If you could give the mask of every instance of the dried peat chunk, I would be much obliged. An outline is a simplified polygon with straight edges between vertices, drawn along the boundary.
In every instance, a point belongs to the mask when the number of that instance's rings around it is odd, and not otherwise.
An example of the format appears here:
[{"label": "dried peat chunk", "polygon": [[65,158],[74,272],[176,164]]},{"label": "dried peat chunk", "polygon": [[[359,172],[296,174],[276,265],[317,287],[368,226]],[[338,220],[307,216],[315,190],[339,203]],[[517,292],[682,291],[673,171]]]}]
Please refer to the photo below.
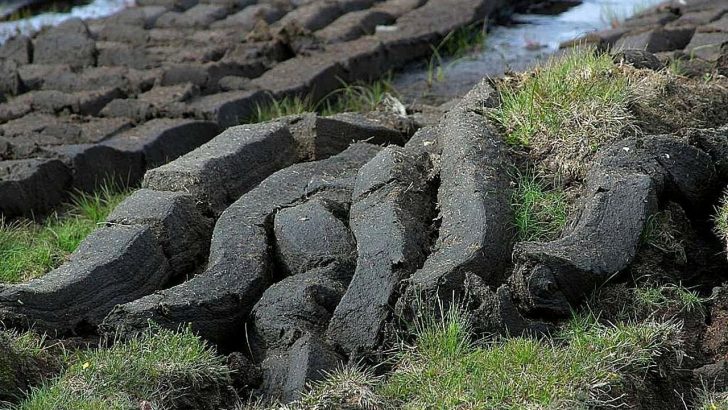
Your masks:
[{"label": "dried peat chunk", "polygon": [[[274,231],[276,239],[276,249],[280,260],[286,273],[296,275],[310,270],[314,268],[325,266],[336,262],[353,265],[356,258],[356,243],[351,232],[345,222],[339,218],[348,216],[348,205],[333,203],[323,200],[316,199],[294,207],[281,210],[275,215],[274,224]],[[338,217],[333,212],[341,213]]]},{"label": "dried peat chunk", "polygon": [[375,118],[371,115],[365,115],[357,113],[342,113],[324,117],[311,113],[291,116],[282,119],[288,123],[296,141],[299,154],[305,160],[318,160],[327,158],[340,152],[345,149],[353,142],[366,142],[381,145],[404,145],[409,137],[403,132],[386,123],[389,119],[385,114],[380,118]]},{"label": "dried peat chunk", "polygon": [[424,261],[428,244],[429,224],[432,218],[433,208],[427,177],[429,169],[429,162],[426,156],[413,154],[400,147],[387,147],[359,171],[355,185],[350,218],[350,224],[357,241],[358,260],[354,277],[343,299],[337,307],[326,335],[346,352],[356,356],[365,354],[375,349],[381,340],[381,332],[392,311],[402,280],[407,279]]},{"label": "dried peat chunk", "polygon": [[580,302],[597,286],[603,283],[612,275],[625,269],[635,257],[646,222],[657,210],[659,197],[666,195],[678,198],[688,207],[702,209],[716,190],[717,174],[712,158],[705,152],[688,144],[682,139],[669,136],[651,136],[640,138],[629,138],[618,142],[600,152],[587,176],[583,199],[584,207],[577,223],[558,240],[545,243],[526,242],[518,245],[514,251],[515,271],[509,283],[520,308],[529,315],[565,317],[570,314],[570,308]]},{"label": "dried peat chunk", "polygon": [[71,183],[71,172],[61,161],[54,159],[28,159],[22,160],[0,161],[0,213],[6,217],[19,216],[30,216],[34,214],[43,214],[49,211],[62,202],[65,197],[65,191]]},{"label": "dried peat chunk", "polygon": [[341,366],[343,359],[334,349],[318,336],[314,334],[305,334],[289,349],[268,356],[261,364],[263,370],[264,382],[260,390],[265,392],[267,397],[275,398],[284,402],[290,402],[298,399],[308,383],[325,379],[326,373],[332,371]]},{"label": "dried peat chunk", "polygon": [[103,144],[131,155],[138,154],[143,156],[146,168],[152,168],[172,161],[211,140],[218,133],[219,129],[215,123],[207,121],[200,121],[185,119],[154,119],[132,129],[123,132],[103,142]]},{"label": "dried peat chunk", "polygon": [[279,123],[270,123],[238,126],[230,128],[197,149],[165,165],[147,172],[142,186],[155,190],[185,192],[190,193],[198,199],[208,204],[216,212],[221,212],[241,195],[255,186],[272,173],[295,162],[297,158],[293,138],[287,127]]},{"label": "dried peat chunk", "polygon": [[205,260],[208,254],[210,239],[212,232],[212,220],[202,215],[196,206],[195,200],[191,195],[177,192],[160,192],[140,188],[115,208],[107,220],[110,224],[133,225],[147,225],[151,227],[169,260],[170,268],[175,276],[186,275],[192,275],[197,267]]},{"label": "dried peat chunk", "polygon": [[[244,122],[251,117],[258,105],[264,104],[267,99],[266,94],[260,91],[241,90],[243,91],[230,91],[204,96],[190,102],[191,109],[194,115],[198,118],[216,122],[222,128],[233,127]],[[208,82],[207,75],[202,85]]]},{"label": "dried peat chunk", "polygon": [[288,277],[268,288],[253,309],[251,314],[253,325],[249,332],[251,348],[256,356],[264,353],[289,348],[305,333],[312,333],[323,335],[333,312],[344,293],[353,273],[353,266],[335,264],[324,268],[315,269],[308,272]]},{"label": "dried peat chunk", "polygon": [[297,164],[275,173],[240,198],[223,212],[215,225],[207,270],[188,281],[127,304],[118,306],[105,320],[104,329],[121,329],[122,334],[133,334],[148,327],[149,319],[169,329],[175,329],[188,322],[196,332],[205,338],[220,343],[231,343],[244,333],[244,321],[255,304],[272,283],[272,218],[279,209],[291,206],[312,195],[340,191],[349,195],[351,180],[360,167],[375,155],[379,148],[368,144],[357,144],[338,155],[322,161]]},{"label": "dried peat chunk", "polygon": [[142,225],[104,227],[95,231],[84,240],[80,246],[62,266],[37,279],[25,283],[0,287],[0,318],[5,322],[25,327],[32,326],[37,329],[65,334],[98,325],[114,306],[134,300],[165,287],[172,273],[165,255],[150,226]]},{"label": "dried peat chunk", "polygon": [[75,18],[63,23],[56,27],[53,27],[43,32],[37,36],[34,42],[34,63],[39,64],[67,64],[73,68],[80,68],[88,66],[94,66],[96,63],[96,45],[90,34],[86,25],[82,20]]},{"label": "dried peat chunk", "polygon": [[511,188],[508,170],[510,162],[502,137],[488,126],[487,119],[479,114],[479,110],[492,104],[494,97],[493,89],[485,82],[481,82],[458,103],[443,119],[438,128],[439,140],[437,145],[441,152],[440,188],[438,194],[441,224],[435,250],[416,273],[411,277],[405,297],[400,304],[403,313],[410,309],[414,301],[424,293],[430,297],[436,295],[446,301],[462,294],[465,273],[478,274],[490,287],[501,285],[509,272],[514,234]]}]

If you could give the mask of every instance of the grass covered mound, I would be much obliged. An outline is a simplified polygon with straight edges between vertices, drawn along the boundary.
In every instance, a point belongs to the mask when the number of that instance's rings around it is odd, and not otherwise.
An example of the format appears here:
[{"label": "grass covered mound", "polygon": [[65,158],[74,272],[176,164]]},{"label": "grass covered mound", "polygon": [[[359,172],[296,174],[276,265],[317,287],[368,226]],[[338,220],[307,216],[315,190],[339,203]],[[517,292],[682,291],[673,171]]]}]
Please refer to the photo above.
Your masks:
[{"label": "grass covered mound", "polygon": [[668,352],[678,343],[679,324],[667,322],[619,323],[612,325],[601,324],[591,316],[577,316],[562,329],[553,339],[511,338],[494,341],[479,345],[472,343],[467,321],[451,313],[443,323],[426,328],[420,335],[416,345],[402,355],[395,371],[381,390],[382,395],[405,409],[438,408],[518,409],[527,408],[586,408],[616,402],[620,398],[618,393],[653,366],[659,356]]},{"label": "grass covered mound", "polygon": [[583,172],[584,160],[603,144],[620,136],[624,129],[633,125],[634,119],[629,109],[631,96],[628,78],[617,70],[609,55],[598,54],[589,49],[578,49],[559,58],[554,58],[532,72],[503,80],[499,85],[501,104],[493,113],[493,117],[504,127],[507,143],[532,149],[537,157],[548,162],[547,166],[551,169],[569,175],[579,175]]},{"label": "grass covered mound", "polygon": [[81,193],[74,196],[62,214],[53,214],[40,223],[30,221],[0,222],[0,283],[16,283],[35,278],[61,265],[66,259],[79,245],[108,215],[125,197],[126,193],[104,187],[100,192],[92,194]]},{"label": "grass covered mound", "polygon": [[[274,408],[301,409],[412,409],[435,408],[498,409],[572,409],[627,405],[630,398],[629,393],[641,387],[646,374],[657,369],[658,363],[670,355],[677,355],[682,348],[681,322],[670,317],[641,316],[641,312],[631,311],[613,322],[602,320],[590,310],[576,315],[551,337],[534,338],[518,337],[481,341],[475,339],[466,316],[460,309],[453,308],[441,315],[444,319],[423,321],[416,326],[416,342],[399,346],[393,354],[391,363],[393,370],[385,376],[375,376],[368,370],[346,368],[329,375],[324,381],[314,383],[302,399],[288,406]],[[641,287],[629,291],[631,300],[629,309],[676,308],[674,312],[695,307],[694,293],[681,287]]]},{"label": "grass covered mound", "polygon": [[58,371],[61,366],[62,358],[57,355],[52,354],[46,344],[46,339],[30,331],[21,333],[12,331],[0,331],[0,407],[8,409],[10,402],[16,402],[21,399],[31,386],[41,383],[46,377]]},{"label": "grass covered mound", "polygon": [[230,371],[221,357],[207,344],[188,330],[177,332],[160,329],[156,333],[148,332],[130,340],[116,343],[111,348],[99,348],[79,351],[68,357],[68,365],[61,375],[39,388],[32,390],[27,399],[18,406],[17,410],[45,410],[50,409],[95,410],[99,409],[122,410],[177,408],[220,409],[224,390],[230,383]]},{"label": "grass covered mound", "polygon": [[566,180],[582,178],[589,164],[589,159],[604,145],[631,134],[650,134],[675,132],[682,128],[715,126],[728,122],[728,113],[724,108],[728,102],[728,90],[724,79],[709,77],[702,79],[692,79],[678,75],[668,69],[657,72],[645,69],[639,70],[627,65],[616,65],[609,54],[597,53],[592,48],[581,47],[554,58],[530,72],[499,80],[498,87],[501,104],[491,112],[491,117],[501,125],[507,142],[513,146],[527,149],[538,168],[552,174],[558,174]]}]

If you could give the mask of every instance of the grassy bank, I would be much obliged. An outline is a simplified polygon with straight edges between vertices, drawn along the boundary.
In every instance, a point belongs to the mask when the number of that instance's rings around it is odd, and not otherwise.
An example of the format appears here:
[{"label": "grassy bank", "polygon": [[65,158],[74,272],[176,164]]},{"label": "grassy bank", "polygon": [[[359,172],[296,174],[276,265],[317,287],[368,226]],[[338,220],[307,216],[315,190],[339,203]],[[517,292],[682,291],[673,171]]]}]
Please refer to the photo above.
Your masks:
[{"label": "grassy bank", "polygon": [[160,330],[154,333],[149,332],[127,341],[119,341],[109,348],[97,348],[77,351],[67,357],[65,369],[60,375],[41,386],[32,390],[25,400],[15,410],[37,410],[60,409],[86,410],[111,409],[115,410],[179,408],[217,408],[222,403],[221,396],[226,386],[230,384],[230,371],[224,363],[224,358],[220,356],[207,344],[187,330],[176,332]]},{"label": "grassy bank", "polygon": [[38,223],[26,220],[10,222],[0,221],[0,283],[16,283],[35,278],[59,266],[98,225],[103,222],[114,207],[123,200],[127,193],[114,189],[106,188],[94,194],[78,193],[63,210],[50,216]]},{"label": "grassy bank", "polygon": [[[402,344],[392,355],[393,371],[386,376],[375,376],[367,370],[347,368],[331,374],[327,380],[314,384],[302,400],[286,408],[295,409],[327,408],[388,409],[459,408],[472,409],[574,409],[626,405],[633,387],[641,384],[646,374],[656,370],[659,361],[679,354],[681,347],[681,322],[672,318],[640,317],[637,311],[624,312],[622,319],[612,322],[602,321],[593,311],[587,310],[577,314],[550,337],[515,337],[480,340],[472,333],[467,314],[456,309],[450,309],[438,320],[429,320],[417,326],[416,342],[410,345]],[[658,307],[693,307],[692,293],[684,288],[643,287],[633,291],[631,308],[654,309]]]}]

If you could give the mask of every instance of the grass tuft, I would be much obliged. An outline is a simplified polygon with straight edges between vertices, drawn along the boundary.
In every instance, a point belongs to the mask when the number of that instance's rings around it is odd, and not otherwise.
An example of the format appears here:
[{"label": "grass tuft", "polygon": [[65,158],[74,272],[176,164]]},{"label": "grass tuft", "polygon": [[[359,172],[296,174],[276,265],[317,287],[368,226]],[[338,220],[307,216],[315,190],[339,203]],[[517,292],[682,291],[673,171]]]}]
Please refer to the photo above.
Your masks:
[{"label": "grass tuft", "polygon": [[715,209],[714,222],[714,229],[717,236],[726,244],[728,244],[728,192],[725,192],[718,205]]},{"label": "grass tuft", "polygon": [[681,238],[681,231],[674,226],[671,212],[668,210],[664,210],[652,215],[648,219],[640,239],[642,244],[652,247],[667,254],[674,255],[678,262],[683,264],[687,262],[687,258],[684,244]]},{"label": "grass tuft", "polygon": [[330,115],[345,112],[366,112],[374,110],[390,98],[399,95],[388,79],[384,79],[368,84],[345,84],[339,89],[330,94],[319,104],[318,111],[325,115]]},{"label": "grass tuft", "polygon": [[560,189],[550,189],[546,183],[532,172],[526,172],[516,174],[516,187],[513,194],[512,204],[514,211],[517,234],[517,241],[547,241],[556,239],[566,225],[568,208],[565,192]]},{"label": "grass tuft", "polygon": [[403,352],[394,372],[380,388],[381,394],[399,408],[409,409],[430,408],[484,408],[511,409],[534,408],[586,408],[590,406],[619,404],[620,396],[611,395],[652,367],[659,356],[677,346],[680,325],[672,322],[619,323],[612,325],[602,325],[591,315],[576,315],[552,341],[519,337],[493,341],[480,346],[472,343],[467,324],[460,316],[447,315],[440,325],[423,329],[415,346]]},{"label": "grass tuft", "polygon": [[652,321],[677,321],[689,318],[707,317],[706,303],[711,299],[702,296],[694,290],[685,287],[681,284],[674,284],[670,283],[662,284],[647,281],[641,283],[634,287],[628,287],[623,284],[612,285],[602,288],[591,297],[588,305],[599,317],[602,321],[617,322],[631,322],[647,320]]},{"label": "grass tuft", "polygon": [[543,66],[528,74],[501,83],[500,90],[501,106],[492,112],[492,117],[506,130],[506,141],[510,144],[533,149],[538,155],[546,157],[554,164],[555,170],[570,176],[578,176],[583,173],[586,158],[596,152],[600,146],[619,137],[626,127],[630,127],[632,119],[628,106],[630,102],[629,81],[614,65],[609,55],[595,53],[591,48],[578,48],[561,57],[551,59]]},{"label": "grass tuft", "polygon": [[310,97],[303,97],[295,96],[293,97],[288,97],[278,100],[272,99],[266,104],[256,104],[256,108],[252,118],[248,122],[253,123],[266,122],[278,118],[290,115],[296,115],[315,111],[316,105],[312,102]]},{"label": "grass tuft", "polygon": [[[472,24],[474,25],[465,26],[452,31],[445,36],[437,46],[431,45],[432,54],[427,64],[427,85],[432,86],[434,82],[442,82],[445,78],[445,71],[450,67],[458,63],[470,53],[483,48],[486,38],[485,26],[480,24]],[[446,58],[449,62],[445,62]]]},{"label": "grass tuft", "polygon": [[322,115],[331,115],[344,112],[367,112],[375,109],[393,95],[397,95],[396,90],[386,78],[369,84],[350,84],[342,83],[342,87],[330,93],[320,101],[314,101],[310,95],[303,97],[297,96],[284,98],[279,100],[271,99],[267,104],[257,104],[255,112],[248,122],[255,123],[268,121],[285,116],[302,114],[309,112],[316,112]]},{"label": "grass tuft", "polygon": [[697,410],[728,410],[728,392],[716,392],[705,389],[706,390],[699,391],[697,395],[697,404],[694,408]]},{"label": "grass tuft", "polygon": [[170,408],[200,396],[202,392],[208,392],[206,398],[214,402],[215,392],[219,395],[220,390],[229,383],[230,371],[224,363],[224,358],[216,354],[214,350],[188,329],[178,332],[160,329],[154,334],[148,332],[125,342],[118,342],[111,347],[78,351],[70,360],[67,369],[53,381],[32,391],[27,399],[19,405],[18,410],[68,409],[81,410],[104,409],[138,409],[144,400],[153,408]]},{"label": "grass tuft", "polygon": [[669,284],[658,286],[653,286],[645,285],[639,286],[634,289],[635,300],[642,310],[655,313],[661,310],[663,311],[668,310],[674,313],[687,312],[700,312],[706,315],[704,304],[707,300],[693,290],[686,288],[681,285]]},{"label": "grass tuft", "polygon": [[360,409],[364,410],[384,408],[384,400],[375,390],[376,386],[381,383],[382,378],[375,375],[369,370],[356,367],[344,367],[326,375],[324,380],[312,383],[308,390],[300,400],[290,405],[290,409]]},{"label": "grass tuft", "polygon": [[86,237],[104,220],[114,207],[120,203],[127,194],[110,188],[105,188],[94,194],[79,193],[73,197],[66,212],[61,216],[55,213],[39,224],[29,221],[16,221],[8,224],[0,219],[0,283],[16,283],[35,278],[61,265]]}]

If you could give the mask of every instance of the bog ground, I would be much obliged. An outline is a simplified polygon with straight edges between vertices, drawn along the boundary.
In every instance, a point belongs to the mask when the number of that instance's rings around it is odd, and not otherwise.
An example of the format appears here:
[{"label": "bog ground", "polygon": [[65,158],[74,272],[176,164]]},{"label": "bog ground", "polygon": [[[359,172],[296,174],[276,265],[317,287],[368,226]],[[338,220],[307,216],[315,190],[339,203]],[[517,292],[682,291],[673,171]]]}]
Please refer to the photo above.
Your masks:
[{"label": "bog ground", "polygon": [[483,43],[482,20],[527,4],[459,0],[427,1],[189,2],[149,0],[103,20],[71,21],[29,37],[16,37],[1,47],[4,101],[0,106],[0,211],[0,320],[0,400],[17,409],[262,409],[581,408],[728,409],[728,290],[725,286],[728,258],[728,2],[682,1],[649,8],[607,30],[568,43],[552,58],[529,71],[481,81],[462,97],[436,107],[407,101],[387,82],[387,72],[444,50],[466,54]]}]

